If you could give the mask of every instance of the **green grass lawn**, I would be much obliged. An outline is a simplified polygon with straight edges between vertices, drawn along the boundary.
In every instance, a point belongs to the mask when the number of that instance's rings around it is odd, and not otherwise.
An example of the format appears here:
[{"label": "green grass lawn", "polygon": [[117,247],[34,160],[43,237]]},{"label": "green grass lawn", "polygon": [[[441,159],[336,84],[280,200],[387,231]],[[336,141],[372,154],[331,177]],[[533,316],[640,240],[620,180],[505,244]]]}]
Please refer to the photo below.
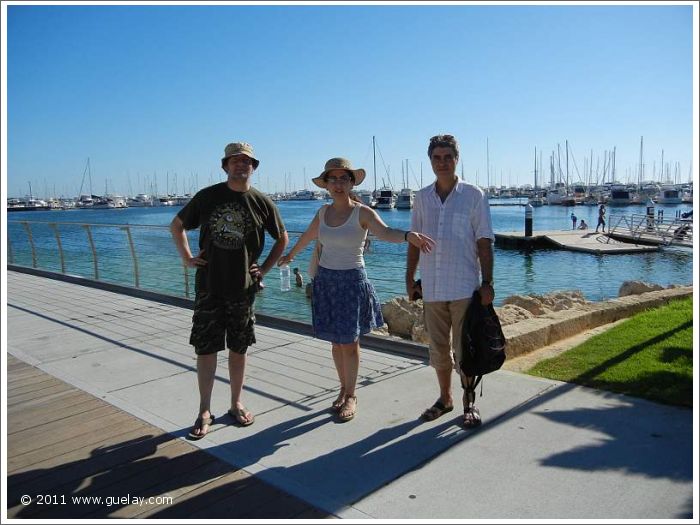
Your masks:
[{"label": "green grass lawn", "polygon": [[693,399],[693,352],[692,297],[671,302],[665,306],[638,314],[619,325],[554,358],[542,361],[526,372],[532,375],[569,382],[644,398],[657,402],[692,407]]}]

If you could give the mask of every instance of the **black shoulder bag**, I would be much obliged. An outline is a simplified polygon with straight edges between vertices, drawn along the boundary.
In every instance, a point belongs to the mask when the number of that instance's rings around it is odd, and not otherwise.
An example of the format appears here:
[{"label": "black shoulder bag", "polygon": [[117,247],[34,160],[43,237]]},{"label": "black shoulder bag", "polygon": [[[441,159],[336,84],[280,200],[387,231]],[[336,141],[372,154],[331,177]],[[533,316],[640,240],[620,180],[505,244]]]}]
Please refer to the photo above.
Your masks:
[{"label": "black shoulder bag", "polygon": [[462,360],[459,367],[467,377],[478,377],[469,390],[474,390],[484,375],[500,369],[506,358],[505,348],[506,342],[500,322],[492,304],[481,305],[481,297],[477,289],[473,295],[462,326]]}]

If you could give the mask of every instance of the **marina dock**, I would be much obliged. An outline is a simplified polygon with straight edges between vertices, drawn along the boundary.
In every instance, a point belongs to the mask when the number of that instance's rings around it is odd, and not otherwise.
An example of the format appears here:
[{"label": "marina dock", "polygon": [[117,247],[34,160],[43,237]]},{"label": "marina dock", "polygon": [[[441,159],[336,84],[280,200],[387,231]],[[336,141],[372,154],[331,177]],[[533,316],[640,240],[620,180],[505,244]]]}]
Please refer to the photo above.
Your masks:
[{"label": "marina dock", "polygon": [[566,250],[600,254],[617,254],[640,253],[660,250],[659,245],[640,244],[636,243],[631,239],[627,242],[613,238],[604,233],[596,233],[590,230],[554,230],[550,231],[533,232],[533,236],[525,236],[524,232],[516,232],[496,233],[496,245],[502,247],[531,248],[557,248]]},{"label": "marina dock", "polygon": [[[198,408],[194,353],[188,343],[192,312],[189,308],[14,271],[7,271],[8,489],[7,516],[13,518],[149,517],[158,518],[316,518],[321,517],[393,519],[688,519],[693,514],[693,412],[685,409],[502,370],[487,376],[479,403],[484,425],[466,432],[460,425],[460,409],[427,424],[417,417],[438,396],[435,375],[425,357],[414,357],[362,347],[358,388],[358,415],[349,423],[338,423],[328,409],[336,394],[337,380],[329,345],[302,333],[258,325],[256,344],[250,348],[243,402],[256,414],[255,425],[239,428],[226,415],[229,395],[225,353],[220,356],[212,404],[217,419],[205,439],[186,441]],[[162,498],[149,508],[126,500],[113,505],[36,505],[38,493],[54,497],[97,496]],[[457,405],[461,396],[456,383],[452,390]],[[23,506],[22,495],[34,499]]]}]

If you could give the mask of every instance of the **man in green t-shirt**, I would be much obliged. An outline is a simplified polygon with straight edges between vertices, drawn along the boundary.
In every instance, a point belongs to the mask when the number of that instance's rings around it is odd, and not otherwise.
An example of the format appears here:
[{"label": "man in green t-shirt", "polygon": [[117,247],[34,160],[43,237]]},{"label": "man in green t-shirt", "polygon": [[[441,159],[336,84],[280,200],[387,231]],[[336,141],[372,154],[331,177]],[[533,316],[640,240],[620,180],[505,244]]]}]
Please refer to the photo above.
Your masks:
[{"label": "man in green t-shirt", "polygon": [[[239,424],[245,426],[253,424],[254,415],[244,407],[240,399],[244,379],[247,347],[255,343],[253,302],[263,277],[276,263],[288,244],[288,236],[278,210],[271,199],[251,186],[250,178],[259,164],[249,144],[239,142],[227,144],[221,166],[227,174],[227,181],[200,190],[172,221],[170,229],[178,251],[187,267],[197,268],[195,284],[196,294],[190,343],[194,346],[197,357],[197,372],[200,397],[199,415],[190,434],[192,438],[199,439],[205,436],[214,420],[210,407],[217,362],[217,353],[228,347],[231,403],[228,413]],[[200,227],[198,255],[192,256],[185,231]],[[265,261],[259,266],[258,261],[264,247],[266,231],[275,241]]]}]

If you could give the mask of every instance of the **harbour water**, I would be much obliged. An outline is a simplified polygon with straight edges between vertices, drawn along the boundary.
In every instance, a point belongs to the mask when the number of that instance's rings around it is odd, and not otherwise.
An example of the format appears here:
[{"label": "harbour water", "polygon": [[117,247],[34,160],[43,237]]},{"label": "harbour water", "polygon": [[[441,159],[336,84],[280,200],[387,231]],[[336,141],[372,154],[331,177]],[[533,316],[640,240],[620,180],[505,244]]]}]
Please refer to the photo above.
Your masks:
[{"label": "harbour water", "polygon": [[[560,290],[580,290],[588,300],[597,301],[616,297],[623,281],[638,280],[667,286],[671,284],[692,285],[692,255],[691,251],[669,250],[639,254],[597,255],[553,249],[524,250],[495,248],[495,272],[496,306],[508,296],[518,294],[542,294]],[[123,225],[149,225],[161,228],[143,229],[144,233],[136,239],[140,280],[139,287],[176,295],[184,295],[183,270],[166,226],[181,207],[165,207],[106,210],[74,210],[13,213],[7,222],[14,263],[32,266],[26,231],[18,221]],[[406,244],[392,244],[374,240],[366,256],[367,271],[383,302],[403,294]],[[93,228],[96,248],[100,256],[100,279],[134,286],[133,269],[124,233],[117,228]],[[275,268],[266,278],[266,288],[258,297],[256,305],[258,311],[293,319],[310,321],[310,304],[302,288],[293,287],[289,292],[280,292],[278,272]],[[533,231],[572,229],[571,213],[585,220],[593,230],[597,221],[597,206],[579,206],[574,207],[546,206],[533,209]],[[78,225],[73,229],[60,224],[67,273],[91,277],[94,270],[84,242],[85,233]],[[323,201],[279,201],[278,205],[293,243],[314,216]],[[39,267],[61,272],[54,231],[46,225],[32,224],[31,229],[39,260]],[[492,202],[491,213],[495,232],[524,231],[524,207],[503,199]],[[409,229],[411,210],[378,210],[383,220],[392,227]],[[691,209],[690,204],[670,205],[656,204],[656,211],[663,210],[666,220]],[[608,215],[645,214],[645,206],[608,207]],[[291,266],[299,268],[305,277],[310,252],[307,248]],[[190,233],[191,248],[196,251],[197,231]],[[113,254],[121,264],[105,263]],[[273,243],[268,238],[265,255]]]}]

